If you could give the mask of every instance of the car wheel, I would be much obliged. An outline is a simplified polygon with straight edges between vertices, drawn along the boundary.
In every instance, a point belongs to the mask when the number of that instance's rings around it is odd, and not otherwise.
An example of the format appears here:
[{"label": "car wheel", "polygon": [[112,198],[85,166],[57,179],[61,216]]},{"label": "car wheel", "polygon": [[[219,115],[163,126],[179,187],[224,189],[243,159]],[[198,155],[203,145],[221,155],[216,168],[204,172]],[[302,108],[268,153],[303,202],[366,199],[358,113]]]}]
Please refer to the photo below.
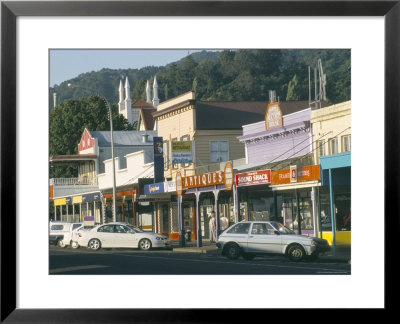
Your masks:
[{"label": "car wheel", "polygon": [[305,256],[305,252],[302,246],[301,246],[297,244],[290,246],[288,250],[288,256],[291,261],[297,261],[295,262],[301,261],[303,260]]},{"label": "car wheel", "polygon": [[89,249],[96,251],[100,249],[101,247],[101,242],[97,239],[93,239],[91,240],[90,240],[88,245]]},{"label": "car wheel", "polygon": [[151,249],[152,245],[150,240],[148,239],[144,239],[140,240],[139,244],[139,248],[142,250],[146,251]]},{"label": "car wheel", "polygon": [[79,248],[79,246],[78,242],[74,241],[71,241],[71,248],[75,249]]},{"label": "car wheel", "polygon": [[236,244],[229,244],[226,248],[225,255],[226,253],[227,258],[233,260],[237,259],[240,255],[241,254],[240,247]]},{"label": "car wheel", "polygon": [[245,260],[253,260],[255,258],[255,254],[249,253],[243,253],[242,256]]},{"label": "car wheel", "polygon": [[58,246],[62,248],[65,248],[66,246],[66,245],[62,239],[60,239],[57,243]]}]

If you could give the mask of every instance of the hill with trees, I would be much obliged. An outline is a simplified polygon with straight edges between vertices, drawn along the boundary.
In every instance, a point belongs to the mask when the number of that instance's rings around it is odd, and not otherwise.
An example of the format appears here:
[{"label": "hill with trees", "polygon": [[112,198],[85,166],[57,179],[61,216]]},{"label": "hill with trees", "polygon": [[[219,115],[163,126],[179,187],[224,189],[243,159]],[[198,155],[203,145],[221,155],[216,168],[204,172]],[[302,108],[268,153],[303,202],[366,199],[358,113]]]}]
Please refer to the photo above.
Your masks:
[{"label": "hill with trees", "polygon": [[203,51],[191,54],[179,61],[160,67],[150,66],[139,69],[105,69],[95,72],[84,73],[72,79],[50,88],[49,95],[50,110],[53,106],[52,93],[57,92],[57,102],[62,102],[66,99],[88,97],[88,93],[78,88],[69,89],[67,83],[72,83],[85,87],[95,89],[113,103],[118,102],[118,90],[120,80],[128,76],[131,88],[131,99],[146,99],[145,90],[147,79],[152,83],[156,74],[159,87],[159,97],[161,102],[191,90],[196,91],[196,99],[204,101],[215,101],[268,100],[268,90],[274,90],[281,101],[288,100],[307,100],[309,96],[308,67],[311,66],[312,94],[314,94],[313,82],[314,78],[314,70],[317,66],[318,59],[321,59],[326,79],[326,86],[327,102],[332,103],[337,103],[351,99],[351,53],[350,49],[277,50],[248,50]]}]

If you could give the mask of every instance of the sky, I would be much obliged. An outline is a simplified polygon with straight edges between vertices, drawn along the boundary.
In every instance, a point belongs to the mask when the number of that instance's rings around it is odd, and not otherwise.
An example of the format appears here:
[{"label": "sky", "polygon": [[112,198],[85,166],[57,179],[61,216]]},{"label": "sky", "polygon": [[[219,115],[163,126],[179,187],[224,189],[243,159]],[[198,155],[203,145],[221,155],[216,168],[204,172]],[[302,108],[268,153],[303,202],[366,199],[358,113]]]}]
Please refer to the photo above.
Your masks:
[{"label": "sky", "polygon": [[52,87],[56,84],[60,84],[65,81],[76,77],[80,74],[94,71],[98,71],[104,68],[117,69],[139,69],[146,66],[163,66],[169,63],[177,61],[191,53],[197,52],[202,50],[189,49],[171,50],[129,50],[125,49],[115,50],[114,49],[92,50],[62,49],[52,49],[49,54],[50,60],[50,86]]}]

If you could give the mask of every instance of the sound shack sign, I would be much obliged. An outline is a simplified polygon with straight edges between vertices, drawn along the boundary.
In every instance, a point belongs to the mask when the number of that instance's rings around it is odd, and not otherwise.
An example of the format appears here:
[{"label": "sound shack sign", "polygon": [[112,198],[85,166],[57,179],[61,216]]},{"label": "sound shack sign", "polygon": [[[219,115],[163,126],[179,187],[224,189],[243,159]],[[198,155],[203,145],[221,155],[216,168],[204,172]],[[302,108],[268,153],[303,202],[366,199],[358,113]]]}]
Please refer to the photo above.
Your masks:
[{"label": "sound shack sign", "polygon": [[[185,177],[178,176],[181,180],[181,186],[182,190],[185,190],[191,188],[204,187],[209,186],[213,186],[223,184],[225,185],[226,190],[231,190],[233,185],[233,168],[231,162],[226,162],[225,166],[223,171],[217,171],[203,174],[199,174]],[[180,189],[177,184],[177,191],[179,194]]]}]

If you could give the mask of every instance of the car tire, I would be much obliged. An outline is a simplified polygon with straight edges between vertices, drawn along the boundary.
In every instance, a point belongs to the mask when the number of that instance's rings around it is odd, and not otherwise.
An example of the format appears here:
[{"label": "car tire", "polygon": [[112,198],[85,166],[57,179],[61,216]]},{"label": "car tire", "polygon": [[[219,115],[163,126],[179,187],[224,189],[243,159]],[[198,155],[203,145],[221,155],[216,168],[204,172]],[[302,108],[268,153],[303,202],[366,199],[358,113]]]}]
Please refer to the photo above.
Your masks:
[{"label": "car tire", "polygon": [[242,256],[245,260],[253,260],[255,258],[255,254],[249,253],[243,253]]},{"label": "car tire", "polygon": [[293,261],[297,262],[302,261],[305,257],[305,253],[304,249],[301,245],[295,244],[293,245],[291,245],[288,249],[287,255],[291,261]]},{"label": "car tire", "polygon": [[145,238],[145,239],[140,240],[139,242],[139,246],[140,250],[146,251],[151,249],[152,245],[150,240]]},{"label": "car tire", "polygon": [[96,251],[100,249],[101,247],[101,242],[97,239],[91,239],[88,244],[88,248],[94,251]]},{"label": "car tire", "polygon": [[80,248],[79,247],[79,246],[78,242],[74,241],[71,241],[71,248],[76,249]]},{"label": "car tire", "polygon": [[65,248],[66,246],[66,245],[63,240],[64,239],[61,239],[57,241],[57,246],[61,248]]},{"label": "car tire", "polygon": [[226,247],[225,254],[228,259],[233,260],[238,259],[241,253],[240,247],[236,244],[232,243]]}]

